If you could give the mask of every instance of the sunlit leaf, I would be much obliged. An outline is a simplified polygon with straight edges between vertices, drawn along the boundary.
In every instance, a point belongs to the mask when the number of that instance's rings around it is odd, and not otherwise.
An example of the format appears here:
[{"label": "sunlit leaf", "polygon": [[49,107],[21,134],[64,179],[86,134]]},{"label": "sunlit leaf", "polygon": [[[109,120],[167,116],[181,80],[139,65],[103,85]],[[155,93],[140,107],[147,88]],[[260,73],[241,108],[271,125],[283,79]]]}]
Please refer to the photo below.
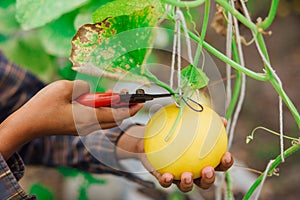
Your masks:
[{"label": "sunlit leaf", "polygon": [[9,7],[15,4],[16,2],[16,0],[1,0],[0,3],[0,8],[4,8],[4,9]]},{"label": "sunlit leaf", "polygon": [[71,41],[76,31],[73,24],[75,18],[77,13],[76,12],[72,12],[64,15],[58,19],[50,23],[43,27],[39,30],[39,35],[44,48],[45,48],[46,52],[52,55],[60,57],[66,57],[66,58],[70,55],[71,49]]},{"label": "sunlit leaf", "polygon": [[94,23],[103,21],[104,20],[109,16],[118,17],[116,16],[126,15],[130,15],[135,12],[143,9],[146,7],[150,6],[156,8],[152,11],[157,16],[155,17],[159,17],[164,13],[163,8],[161,3],[160,0],[126,0],[128,1],[122,0],[115,0],[105,5],[100,7],[97,11],[93,13],[93,21]]},{"label": "sunlit leaf", "polygon": [[188,82],[186,83],[189,84],[191,88],[195,90],[198,89],[202,88],[208,85],[208,82],[209,80],[205,73],[199,68],[195,67],[192,65],[187,65],[181,72],[181,74],[184,80]]},{"label": "sunlit leaf", "polygon": [[42,26],[51,21],[58,18],[62,15],[75,9],[89,1],[90,0],[45,0],[41,1],[35,0],[17,0],[16,8],[17,8],[16,16],[17,20],[21,23],[23,29],[27,30],[38,27]]},{"label": "sunlit leaf", "polygon": [[92,17],[91,13],[93,13],[98,9],[107,3],[112,1],[114,0],[100,0],[102,1],[96,0],[91,0],[89,3],[83,6],[79,9],[79,12],[74,22],[75,28],[77,29],[83,25],[85,24],[92,23],[93,23]]},{"label": "sunlit leaf", "polygon": [[10,4],[12,5],[8,5],[5,8],[3,4],[2,6],[4,7],[3,9],[0,5],[0,34],[7,36],[13,34],[19,28],[19,24],[16,20],[15,17],[15,13],[16,9],[14,4]]}]

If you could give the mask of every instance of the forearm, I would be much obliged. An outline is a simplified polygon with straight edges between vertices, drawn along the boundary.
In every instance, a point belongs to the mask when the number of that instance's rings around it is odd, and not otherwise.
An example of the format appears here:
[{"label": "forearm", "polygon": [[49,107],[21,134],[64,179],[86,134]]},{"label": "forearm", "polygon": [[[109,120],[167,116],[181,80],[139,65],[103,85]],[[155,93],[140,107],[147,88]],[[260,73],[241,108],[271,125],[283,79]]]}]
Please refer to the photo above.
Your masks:
[{"label": "forearm", "polygon": [[142,144],[144,130],[144,126],[133,126],[126,130],[126,133],[123,134],[118,141],[116,151],[117,157],[120,159],[135,158],[139,158],[140,155],[143,151],[143,142]]},{"label": "forearm", "polygon": [[20,150],[20,154],[26,164],[30,164],[52,166],[66,166],[75,168],[95,173],[105,173],[110,171],[108,170],[116,170],[120,168],[118,161],[120,159],[133,158],[137,158],[137,142],[141,139],[138,137],[134,137],[131,132],[138,133],[140,132],[136,130],[143,130],[143,128],[139,128],[137,125],[128,129],[129,132],[121,135],[122,130],[118,128],[107,130],[98,131],[85,137],[69,136],[54,136],[38,138],[32,141]]},{"label": "forearm", "polygon": [[25,116],[20,116],[18,111],[17,111],[0,124],[0,151],[4,159],[8,159],[12,154],[20,149],[23,145],[35,137],[30,133],[30,132],[23,122],[22,118]]},{"label": "forearm", "polygon": [[86,171],[94,173],[104,173],[108,172],[112,168],[118,168],[118,164],[116,158],[114,150],[114,144],[107,137],[100,131],[86,137],[70,136],[50,136],[38,138],[31,141],[22,148],[20,149],[19,153],[26,164],[38,165],[42,165],[51,167],[55,167],[62,166],[75,168]]}]

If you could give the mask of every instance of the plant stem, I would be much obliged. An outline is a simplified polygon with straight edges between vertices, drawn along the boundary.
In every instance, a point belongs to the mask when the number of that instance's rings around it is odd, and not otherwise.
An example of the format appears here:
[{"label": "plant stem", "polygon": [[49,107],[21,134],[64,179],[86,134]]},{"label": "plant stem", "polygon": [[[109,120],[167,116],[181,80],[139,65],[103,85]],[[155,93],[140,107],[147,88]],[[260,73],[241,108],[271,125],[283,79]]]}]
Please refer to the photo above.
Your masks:
[{"label": "plant stem", "polygon": [[178,124],[180,119],[181,119],[184,107],[184,103],[181,99],[180,103],[180,107],[179,109],[178,107],[179,111],[175,120],[175,122],[174,122],[172,127],[168,133],[164,140],[165,142],[169,142],[168,141],[173,134]]},{"label": "plant stem", "polygon": [[[266,74],[262,73],[257,73],[235,62],[219,51],[209,44],[207,42],[203,41],[202,46],[208,51],[224,62],[230,65],[235,69],[242,72],[248,76],[254,79],[261,81],[268,81],[269,79],[269,78]],[[196,42],[199,43],[200,41],[199,37],[192,32],[193,31],[188,30],[188,33],[191,38]],[[175,21],[173,17],[169,15],[168,14],[169,19],[173,21],[173,22]]]},{"label": "plant stem", "polygon": [[200,42],[198,42],[198,46],[196,51],[194,59],[194,64],[192,65],[196,67],[198,64],[199,59],[202,49],[203,44],[202,46],[202,44],[204,40],[206,33],[209,19],[210,7],[210,0],[206,0],[205,6],[205,10],[203,22],[201,33],[200,38],[199,36]]},{"label": "plant stem", "polygon": [[[260,33],[258,33],[256,37],[257,42],[259,46],[259,47],[261,50],[267,61],[270,62],[270,60],[268,54],[268,53],[265,42],[264,41],[263,35]],[[268,68],[266,68],[266,70],[271,70]]]},{"label": "plant stem", "polygon": [[221,5],[221,7],[223,7],[226,11],[231,13],[234,16],[242,23],[251,30],[256,33],[258,32],[257,29],[258,29],[256,25],[256,24],[251,21],[250,21],[243,15],[237,10],[230,5],[227,1],[223,0],[216,0],[214,1]]},{"label": "plant stem", "polygon": [[[262,129],[270,133],[275,135],[280,136],[280,133],[278,133],[274,131],[269,129],[262,126],[259,126],[254,129],[253,130],[251,133],[251,135],[249,135],[252,141],[254,137],[254,133],[257,131],[255,130]],[[299,139],[291,137],[284,135],[283,136],[284,138],[294,141],[298,140]]]},{"label": "plant stem", "polygon": [[200,0],[188,1],[184,1],[168,0],[162,0],[163,2],[174,6],[181,7],[195,7],[199,6],[205,2],[205,0]]},{"label": "plant stem", "polygon": [[175,91],[167,84],[161,81],[154,75],[149,71],[147,70],[146,69],[143,75],[148,78],[148,79],[152,81],[157,85],[165,89],[172,94],[175,94]]},{"label": "plant stem", "polygon": [[[299,129],[300,129],[300,116],[296,108],[282,87],[276,79],[274,74],[275,72],[271,69],[269,67],[266,63],[265,65],[265,69],[267,73],[270,78],[269,80],[273,87],[274,88],[285,103],[289,109],[293,116],[297,124]],[[259,47],[267,60],[269,63],[269,59],[265,43],[263,37],[261,33],[258,33],[257,38],[257,40]]]},{"label": "plant stem", "polygon": [[[267,75],[262,73],[257,73],[235,62],[229,58],[225,55],[220,52],[212,46],[204,41],[203,42],[203,47],[208,51],[224,62],[230,65],[235,69],[246,74],[248,76],[254,79],[261,81],[268,81],[269,79]],[[197,41],[197,39],[192,35],[189,36]]]},{"label": "plant stem", "polygon": [[227,199],[230,200],[232,199],[232,181],[229,171],[226,171],[225,173],[227,184]]},{"label": "plant stem", "polygon": [[299,129],[300,129],[300,117],[299,113],[294,105],[288,96],[285,92],[281,85],[277,82],[275,78],[271,78],[270,81],[272,85],[277,92],[281,97],[283,101],[284,101],[286,105],[289,109],[293,116],[297,124]]},{"label": "plant stem", "polygon": [[[243,199],[244,200],[248,200],[252,195],[256,189],[260,184],[264,175],[264,173],[263,172],[253,184],[245,195]],[[284,153],[284,158],[286,158],[288,157],[299,150],[300,149],[300,145],[299,144],[289,147]],[[278,155],[275,160],[270,167],[267,173],[269,174],[270,173],[282,162],[281,155]]]},{"label": "plant stem", "polygon": [[264,30],[268,28],[272,23],[276,15],[277,10],[279,2],[279,0],[272,0],[272,2],[268,15],[265,19],[260,25],[260,27],[264,29]]},{"label": "plant stem", "polygon": [[[232,115],[238,99],[241,86],[242,79],[241,78],[241,73],[240,71],[236,71],[236,77],[235,84],[231,100],[226,113],[226,119],[228,120],[230,119]],[[236,45],[235,40],[232,40],[232,50],[234,59],[237,63],[241,62],[239,60],[238,53]]]}]

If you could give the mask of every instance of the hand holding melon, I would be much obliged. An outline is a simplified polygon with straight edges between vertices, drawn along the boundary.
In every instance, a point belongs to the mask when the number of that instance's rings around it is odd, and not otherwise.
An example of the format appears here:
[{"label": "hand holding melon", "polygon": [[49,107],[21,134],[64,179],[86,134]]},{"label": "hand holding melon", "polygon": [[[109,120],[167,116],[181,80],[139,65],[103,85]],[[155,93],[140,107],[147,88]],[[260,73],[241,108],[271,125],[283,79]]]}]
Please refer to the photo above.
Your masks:
[{"label": "hand holding melon", "polygon": [[[208,188],[214,181],[214,168],[218,166],[222,170],[227,170],[233,163],[230,153],[226,153],[227,145],[227,137],[223,121],[217,113],[207,106],[203,105],[204,108],[202,112],[196,112],[185,106],[180,117],[177,124],[173,127],[180,110],[176,105],[172,104],[162,108],[152,116],[145,129],[144,138],[144,149],[147,158],[150,164],[156,171],[156,176],[159,180],[162,186],[169,186],[168,181],[171,177],[172,180],[181,180],[178,186],[183,191],[189,191],[192,187],[193,181],[188,181],[184,184],[183,181],[190,180],[195,179],[199,186],[203,188]],[[173,133],[168,138],[171,128]],[[203,173],[208,173],[208,176],[203,177]]]},{"label": "hand holding melon", "polygon": [[[182,192],[189,192],[193,187],[194,183],[201,188],[206,189],[210,187],[214,182],[214,174],[215,170],[221,171],[225,171],[231,167],[234,162],[230,153],[226,152],[226,137],[224,135],[224,123],[218,115],[208,107],[204,105],[204,113],[197,113],[186,107],[183,111],[182,118],[178,123],[174,133],[165,143],[165,136],[169,134],[167,130],[172,127],[173,121],[177,116],[177,112],[179,112],[179,108],[170,105],[157,112],[151,119],[146,127],[136,126],[131,127],[120,137],[118,144],[117,153],[119,158],[135,157],[140,159],[149,172],[155,176],[161,186],[168,187],[175,183]],[[195,150],[190,161],[180,162],[182,166],[174,171],[176,160],[168,164],[167,161],[172,161],[172,156],[181,159],[186,158],[187,155],[190,150]],[[201,138],[194,141],[202,143],[196,148],[192,148],[194,139],[197,135],[195,129],[200,130],[205,128],[208,132],[205,132],[206,136],[210,133],[213,137]],[[160,155],[153,148],[156,148],[160,151],[170,151],[170,154],[163,152],[167,155],[167,159],[159,160]],[[205,164],[193,165],[193,162],[199,163],[198,159],[205,159]],[[171,143],[178,140],[175,147],[172,146],[168,147],[167,143]],[[193,115],[203,115],[207,117],[200,124],[201,117]],[[163,139],[150,147],[150,142],[154,142],[160,138]],[[184,137],[178,136],[179,130],[183,130]],[[185,129],[183,123],[190,125]],[[208,129],[210,123],[215,125]],[[159,159],[158,163],[155,163],[155,159]],[[198,119],[197,125],[193,125]],[[220,152],[213,149],[221,149]],[[206,143],[200,142],[205,139]],[[214,147],[205,148],[210,145]],[[192,115],[194,119],[189,119]],[[210,160],[215,160],[211,164]],[[152,148],[153,153],[149,152]],[[126,154],[120,155],[125,152]],[[181,158],[184,154],[185,157]],[[143,140],[143,134],[145,138]],[[215,159],[214,155],[217,155]],[[189,168],[193,166],[193,169]],[[186,112],[188,113],[186,117]]]}]

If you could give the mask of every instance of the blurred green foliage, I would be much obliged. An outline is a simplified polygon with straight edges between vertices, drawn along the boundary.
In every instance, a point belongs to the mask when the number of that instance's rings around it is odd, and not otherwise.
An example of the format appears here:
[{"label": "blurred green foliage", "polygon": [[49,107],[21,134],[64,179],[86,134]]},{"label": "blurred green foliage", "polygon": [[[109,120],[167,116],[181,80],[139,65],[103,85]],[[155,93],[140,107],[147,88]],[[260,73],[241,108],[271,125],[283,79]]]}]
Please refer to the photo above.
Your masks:
[{"label": "blurred green foliage", "polygon": [[39,198],[37,199],[48,200],[52,200],[54,199],[54,195],[53,192],[44,186],[40,184],[33,184],[30,189],[29,193],[32,194],[36,195]]},{"label": "blurred green foliage", "polygon": [[[58,0],[47,0],[43,1],[33,0],[0,0],[0,48],[11,61],[31,71],[43,81],[47,83],[59,79],[67,79],[72,80],[79,77],[93,84],[91,89],[103,91],[103,87],[99,86],[99,80],[87,75],[79,75],[72,70],[72,64],[69,60],[72,46],[71,41],[76,32],[82,25],[95,22],[95,20],[104,19],[108,17],[114,17],[131,13],[144,8],[148,5],[159,4],[158,1],[143,0],[143,1],[134,0],[130,1],[110,0],[71,0],[62,1]],[[104,78],[101,85],[107,85]],[[158,6],[161,12],[163,8]],[[137,57],[141,59],[139,55]]]},{"label": "blurred green foliage", "polygon": [[39,77],[42,81],[49,82],[60,78],[73,80],[77,74],[71,68],[72,65],[68,58],[71,50],[71,41],[78,27],[84,24],[92,22],[92,13],[101,6],[113,0],[103,0],[99,1],[95,0],[70,0],[66,1],[54,0],[41,1],[33,0],[0,0],[0,48],[11,61],[29,70]]}]

